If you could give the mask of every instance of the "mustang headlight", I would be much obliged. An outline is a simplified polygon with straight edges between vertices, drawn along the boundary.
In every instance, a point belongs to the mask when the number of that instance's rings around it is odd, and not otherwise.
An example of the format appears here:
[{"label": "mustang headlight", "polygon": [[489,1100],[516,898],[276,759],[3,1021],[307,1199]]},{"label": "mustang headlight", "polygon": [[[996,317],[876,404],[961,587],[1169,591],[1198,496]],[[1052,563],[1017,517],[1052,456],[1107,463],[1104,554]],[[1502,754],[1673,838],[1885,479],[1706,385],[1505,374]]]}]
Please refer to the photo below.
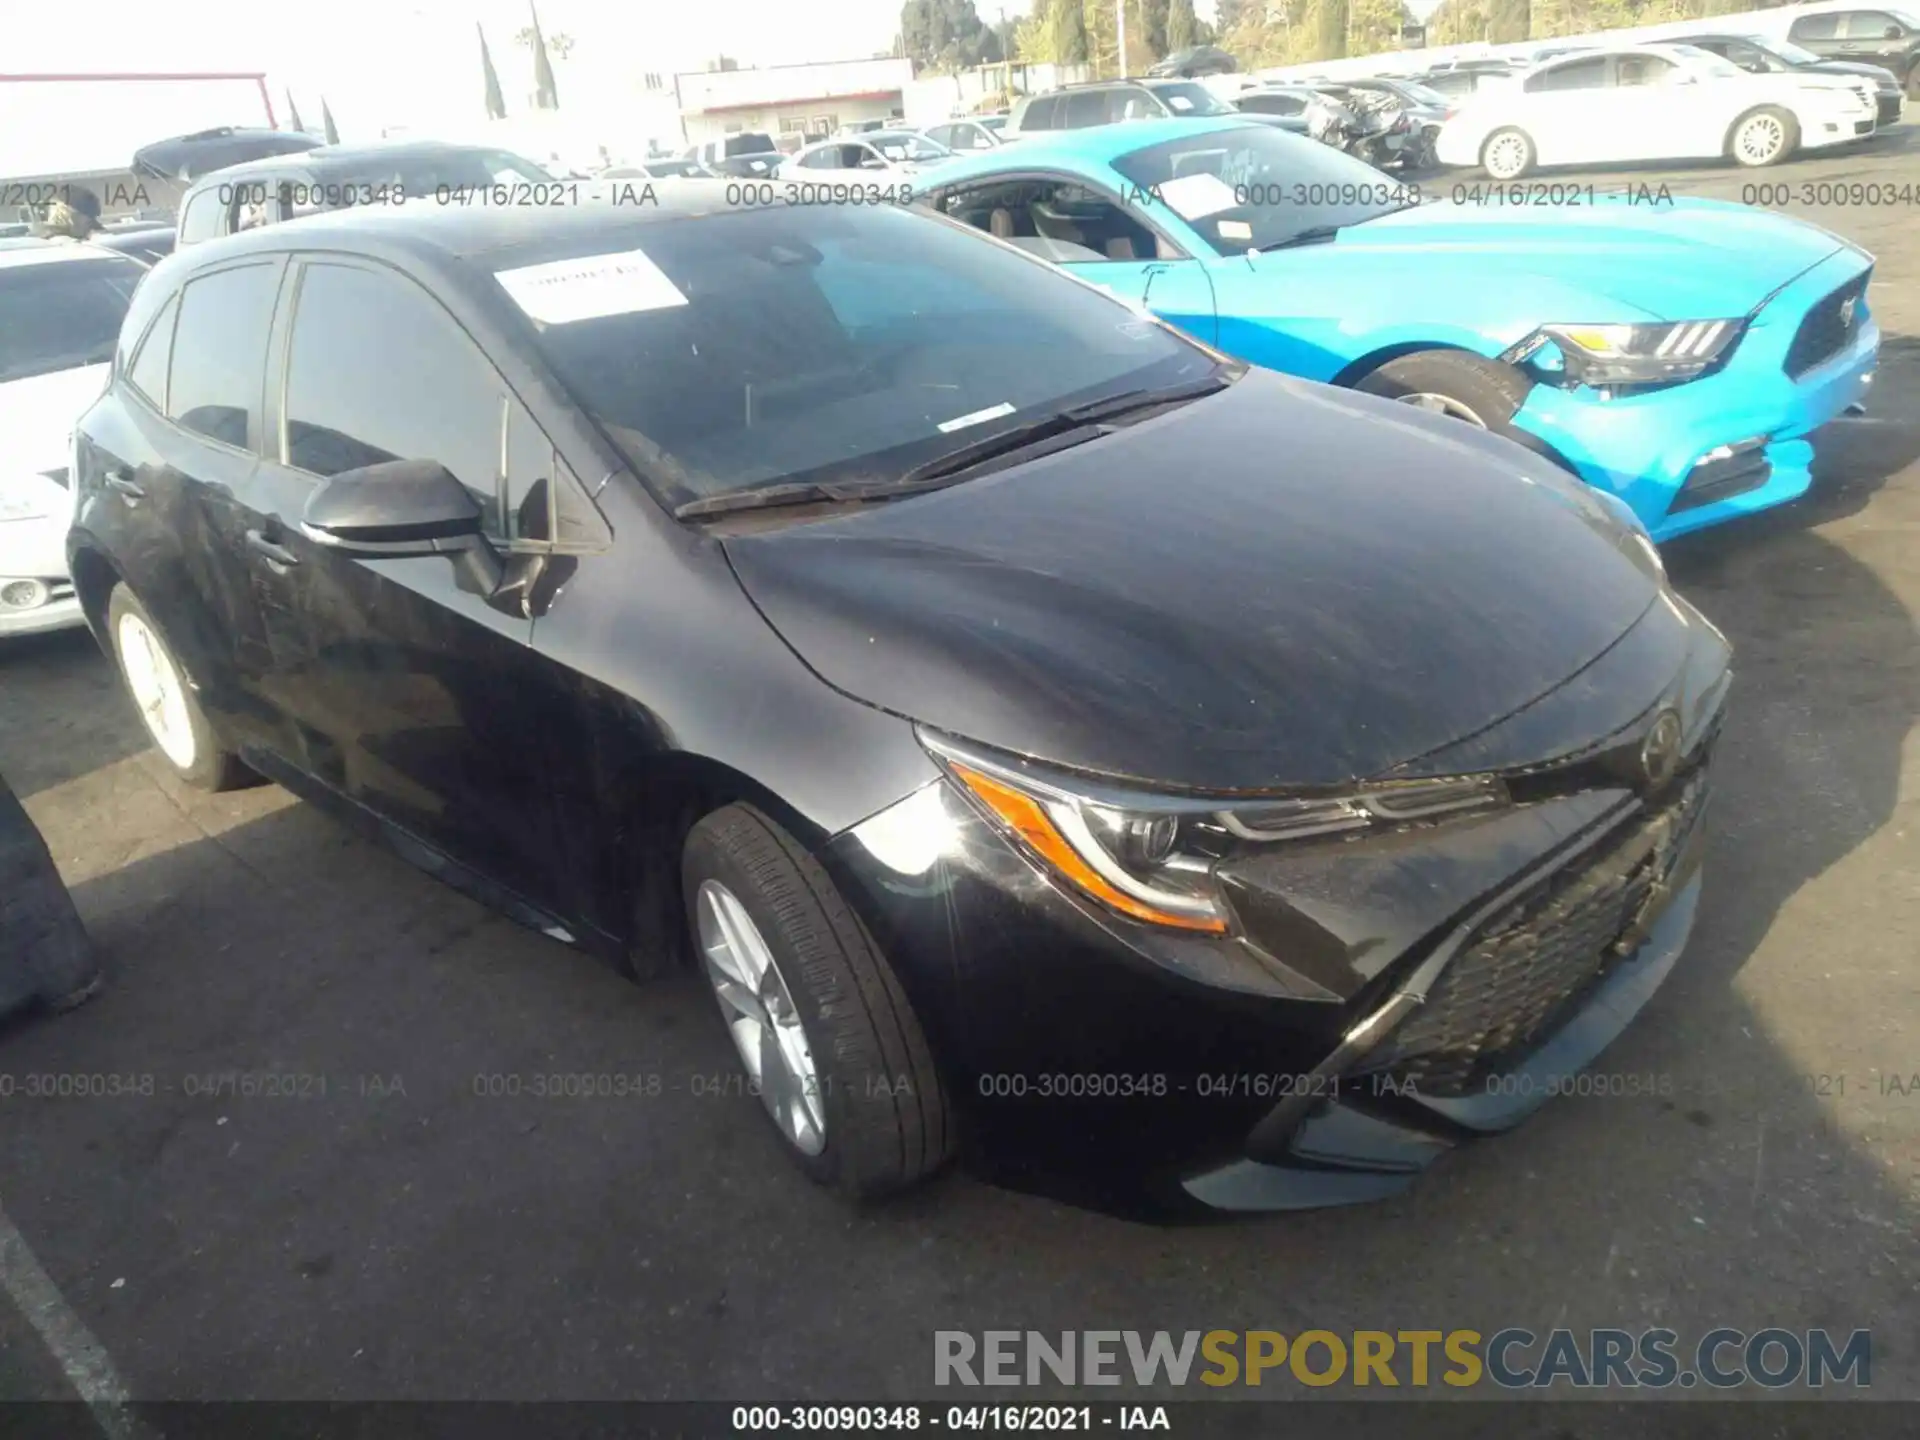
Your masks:
[{"label": "mustang headlight", "polygon": [[1509,803],[1504,784],[1490,776],[1369,786],[1338,796],[1250,800],[1225,804],[1218,799],[1114,790],[1075,778],[1045,775],[973,752],[971,748],[922,732],[921,739],[959,785],[1007,833],[1080,892],[1133,919],[1177,929],[1217,934],[1228,930],[1228,913],[1213,875],[1217,863],[1231,856],[1273,844],[1422,821],[1459,812],[1492,808]]},{"label": "mustang headlight", "polygon": [[1731,353],[1745,329],[1745,320],[1729,319],[1650,324],[1559,324],[1543,326],[1509,354],[1514,360],[1525,359],[1550,342],[1558,349],[1570,379],[1594,387],[1668,383],[1695,378],[1716,368]]}]

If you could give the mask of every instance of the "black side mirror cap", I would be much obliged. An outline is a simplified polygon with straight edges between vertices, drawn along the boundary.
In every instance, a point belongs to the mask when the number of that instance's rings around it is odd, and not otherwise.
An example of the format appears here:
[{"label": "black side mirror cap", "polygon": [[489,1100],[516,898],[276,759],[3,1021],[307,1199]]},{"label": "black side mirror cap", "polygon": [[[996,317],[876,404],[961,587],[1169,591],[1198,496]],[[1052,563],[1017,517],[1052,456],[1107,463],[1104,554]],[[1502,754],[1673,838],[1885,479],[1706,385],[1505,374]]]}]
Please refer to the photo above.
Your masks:
[{"label": "black side mirror cap", "polygon": [[394,460],[340,472],[323,482],[310,497],[303,513],[302,532],[315,543],[348,553],[369,556],[401,556],[452,553],[473,548],[482,539],[483,511],[473,496],[445,467],[431,460]]}]

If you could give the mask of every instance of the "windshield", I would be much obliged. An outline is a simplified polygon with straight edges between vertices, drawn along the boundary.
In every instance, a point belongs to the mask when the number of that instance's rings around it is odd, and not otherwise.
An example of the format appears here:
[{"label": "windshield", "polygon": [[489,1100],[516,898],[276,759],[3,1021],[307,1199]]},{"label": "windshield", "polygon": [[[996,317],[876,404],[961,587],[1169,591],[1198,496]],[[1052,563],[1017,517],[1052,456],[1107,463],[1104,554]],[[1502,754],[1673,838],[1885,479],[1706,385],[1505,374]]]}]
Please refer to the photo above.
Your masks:
[{"label": "windshield", "polygon": [[527,305],[541,348],[560,378],[669,507],[787,482],[885,482],[996,433],[1119,392],[1181,385],[1216,373],[1214,358],[1136,312],[1053,268],[923,212],[885,205],[733,211],[637,226],[639,246],[572,266],[555,308],[550,285]]},{"label": "windshield", "polygon": [[1193,81],[1164,83],[1156,82],[1148,87],[1175,115],[1186,116],[1230,115],[1236,113],[1233,108],[1204,86]]},{"label": "windshield", "polygon": [[1822,58],[1816,53],[1790,41],[1770,39],[1763,41],[1756,38],[1748,41],[1764,52],[1769,53],[1795,65],[1819,63]]},{"label": "windshield", "polygon": [[0,383],[110,361],[134,289],[145,272],[131,261],[105,258],[31,263],[0,268]]},{"label": "windshield", "polygon": [[1376,88],[1394,91],[1416,104],[1441,109],[1451,108],[1451,101],[1439,92],[1417,82],[1395,80],[1391,85],[1381,85]]},{"label": "windshield", "polygon": [[1221,255],[1233,255],[1283,244],[1308,231],[1359,224],[1406,206],[1399,183],[1370,166],[1327,145],[1274,128],[1252,125],[1212,128],[1134,151],[1113,162],[1114,168],[1133,185],[1157,196]]},{"label": "windshield", "polygon": [[951,157],[953,151],[920,135],[882,135],[877,133],[866,135],[866,142],[870,144],[890,161],[925,162]]},{"label": "windshield", "polygon": [[1718,78],[1732,77],[1739,78],[1748,73],[1724,58],[1695,46],[1684,44],[1674,44],[1668,47],[1672,52],[1685,58],[1693,68],[1700,73]]},{"label": "windshield", "polygon": [[1004,131],[1008,123],[1009,117],[1003,115],[977,119],[975,123],[997,133]]}]

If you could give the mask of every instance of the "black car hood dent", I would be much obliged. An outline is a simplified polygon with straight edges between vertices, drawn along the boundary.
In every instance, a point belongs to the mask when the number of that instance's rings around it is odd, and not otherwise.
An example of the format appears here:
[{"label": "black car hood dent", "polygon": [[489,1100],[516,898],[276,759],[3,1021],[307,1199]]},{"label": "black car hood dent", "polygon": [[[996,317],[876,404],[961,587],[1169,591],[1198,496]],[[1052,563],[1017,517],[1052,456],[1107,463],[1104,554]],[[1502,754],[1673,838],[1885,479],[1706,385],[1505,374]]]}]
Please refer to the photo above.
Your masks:
[{"label": "black car hood dent", "polygon": [[849,695],[955,735],[1063,766],[1187,790],[1236,791],[1331,785],[1376,775],[1480,731],[1564,683],[1627,633],[1656,597],[1657,585],[1574,481],[1516,445],[1399,404],[1254,371],[1224,393],[1026,465],[930,494],[818,520],[729,535],[724,545],[743,585],[773,626],[820,676]]}]

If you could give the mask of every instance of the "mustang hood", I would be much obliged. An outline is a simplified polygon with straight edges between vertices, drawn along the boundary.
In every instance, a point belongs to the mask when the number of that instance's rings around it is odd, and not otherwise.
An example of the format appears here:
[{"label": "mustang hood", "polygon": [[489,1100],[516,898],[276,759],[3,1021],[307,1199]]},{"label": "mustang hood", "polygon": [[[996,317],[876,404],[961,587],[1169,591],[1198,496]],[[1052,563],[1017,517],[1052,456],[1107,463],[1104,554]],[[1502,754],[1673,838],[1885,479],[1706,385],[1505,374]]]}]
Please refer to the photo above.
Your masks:
[{"label": "mustang hood", "polygon": [[1485,304],[1492,275],[1498,295],[1529,312],[1545,308],[1538,321],[1568,323],[1607,320],[1615,317],[1577,312],[1586,297],[1602,297],[1656,320],[1734,318],[1747,314],[1785,284],[1843,247],[1845,242],[1814,226],[1749,206],[1693,199],[1633,203],[1606,198],[1592,206],[1424,204],[1343,230],[1330,245],[1258,255],[1251,262],[1285,286],[1311,285],[1310,266],[1329,266],[1329,282],[1354,287],[1354,267],[1374,262],[1388,294],[1399,294],[1416,272],[1421,293],[1431,297],[1457,293]]},{"label": "mustang hood", "polygon": [[1562,684],[1614,644],[1653,603],[1658,588],[1618,526],[1573,482],[1517,445],[1405,406],[1252,370],[1226,392],[1062,452],[942,491],[816,521],[728,536],[725,548],[747,592],[797,653],[828,682],[863,701],[963,737],[1069,767],[1193,790],[1232,791],[1335,784],[1374,775],[1484,729]]}]

